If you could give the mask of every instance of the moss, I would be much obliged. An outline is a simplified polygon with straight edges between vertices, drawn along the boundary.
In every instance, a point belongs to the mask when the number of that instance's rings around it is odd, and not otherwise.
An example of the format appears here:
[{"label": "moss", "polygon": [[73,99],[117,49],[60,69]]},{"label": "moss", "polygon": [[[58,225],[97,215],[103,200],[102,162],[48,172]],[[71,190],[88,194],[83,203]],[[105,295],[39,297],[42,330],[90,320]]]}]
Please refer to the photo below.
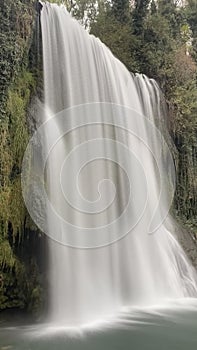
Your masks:
[{"label": "moss", "polygon": [[29,51],[33,38],[33,31],[36,14],[33,6],[36,1],[32,0],[18,0],[14,1],[10,0],[0,2],[0,30],[1,28],[0,41],[1,50],[0,67],[1,74],[0,81],[0,175],[0,292],[0,309],[16,307],[31,310],[35,310],[41,302],[41,297],[40,274],[36,258],[36,251],[32,252],[31,246],[34,248],[33,244],[39,240],[39,236],[31,230],[36,228],[30,218],[24,205],[21,188],[20,175],[23,155],[29,139],[29,132],[27,122],[27,109],[37,84],[35,75],[32,68],[28,68],[29,62]]},{"label": "moss", "polygon": [[14,236],[20,232],[27,213],[24,206],[20,184],[20,174],[23,155],[27,145],[29,137],[26,119],[27,107],[30,100],[30,93],[34,87],[34,79],[30,72],[22,72],[20,75],[9,89],[6,110],[7,120],[7,124],[4,122],[0,132],[1,148],[0,146],[1,172],[1,188],[0,192],[1,204],[0,218],[4,225],[4,236],[6,233],[5,227],[8,228],[8,223],[10,223],[13,231]]},{"label": "moss", "polygon": [[[38,281],[39,275],[35,261],[31,262],[30,266],[16,255],[16,251],[20,245],[23,245],[23,240],[25,239],[26,231],[32,224],[24,204],[22,196],[20,176],[23,155],[29,139],[29,135],[27,121],[27,108],[30,102],[31,96],[35,88],[35,80],[33,74],[27,71],[22,71],[13,83],[8,90],[8,96],[6,108],[6,121],[1,125],[0,136],[0,149],[1,181],[0,198],[1,202],[0,219],[1,224],[0,235],[0,258],[1,274],[0,303],[0,308],[15,307],[34,309],[38,310],[33,306],[39,304],[41,288]],[[31,272],[36,270],[36,274]]]}]

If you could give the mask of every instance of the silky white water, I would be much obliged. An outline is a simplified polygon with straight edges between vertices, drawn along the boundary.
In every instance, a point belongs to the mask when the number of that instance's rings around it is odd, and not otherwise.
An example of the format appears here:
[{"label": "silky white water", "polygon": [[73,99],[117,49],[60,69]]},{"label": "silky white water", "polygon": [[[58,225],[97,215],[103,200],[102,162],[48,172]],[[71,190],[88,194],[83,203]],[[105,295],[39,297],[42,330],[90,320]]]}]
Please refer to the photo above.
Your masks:
[{"label": "silky white water", "polygon": [[[173,178],[173,170],[169,168],[169,154],[163,150],[163,140],[149,123],[156,122],[162,132],[165,128],[163,121],[164,113],[159,88],[154,81],[140,75],[135,76],[130,74],[122,63],[113,56],[109,49],[96,38],[88,34],[67,12],[65,7],[44,3],[41,12],[44,72],[45,114],[43,120],[52,123],[44,134],[46,148],[53,143],[47,158],[45,172],[48,195],[56,213],[56,217],[47,211],[47,234],[53,238],[50,242],[50,320],[68,326],[91,323],[115,315],[124,307],[162,304],[166,300],[197,296],[196,273],[170,229],[170,218],[165,219],[170,203]],[[134,130],[134,134],[127,132]]]}]

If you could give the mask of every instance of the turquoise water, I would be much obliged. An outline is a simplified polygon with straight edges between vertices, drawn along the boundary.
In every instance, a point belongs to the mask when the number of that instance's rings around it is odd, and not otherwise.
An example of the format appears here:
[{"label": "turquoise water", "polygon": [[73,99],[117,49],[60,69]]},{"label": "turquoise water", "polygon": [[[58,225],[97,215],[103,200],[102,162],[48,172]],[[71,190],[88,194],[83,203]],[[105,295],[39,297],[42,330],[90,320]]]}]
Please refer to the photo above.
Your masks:
[{"label": "turquoise water", "polygon": [[128,311],[122,312],[116,320],[110,320],[108,322],[91,325],[84,329],[80,328],[75,328],[71,329],[48,324],[26,325],[21,324],[17,326],[10,322],[1,324],[0,335],[0,350],[67,350],[125,350],[129,349],[136,350],[177,350],[197,350],[197,302],[192,302],[194,303],[178,305],[171,304],[167,307],[142,310],[138,309],[133,309]]}]

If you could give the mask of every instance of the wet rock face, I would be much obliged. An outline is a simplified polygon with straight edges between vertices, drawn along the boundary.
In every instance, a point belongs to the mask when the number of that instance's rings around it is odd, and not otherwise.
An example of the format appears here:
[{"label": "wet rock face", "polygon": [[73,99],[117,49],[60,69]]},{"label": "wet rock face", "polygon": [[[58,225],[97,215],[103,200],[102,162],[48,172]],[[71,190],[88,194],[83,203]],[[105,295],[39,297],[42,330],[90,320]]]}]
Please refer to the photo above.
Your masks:
[{"label": "wet rock face", "polygon": [[182,245],[189,258],[196,269],[197,269],[197,243],[196,236],[192,233],[188,232],[188,230],[184,229],[182,229],[181,233],[180,242]]},{"label": "wet rock face", "polygon": [[41,2],[39,1],[37,4],[37,11],[40,12],[41,11],[43,6]]},{"label": "wet rock face", "polygon": [[195,231],[188,227],[183,225],[183,224],[180,220],[178,221],[171,218],[172,220],[173,226],[168,227],[173,233],[176,237],[181,245],[195,268],[197,269],[197,241]]}]

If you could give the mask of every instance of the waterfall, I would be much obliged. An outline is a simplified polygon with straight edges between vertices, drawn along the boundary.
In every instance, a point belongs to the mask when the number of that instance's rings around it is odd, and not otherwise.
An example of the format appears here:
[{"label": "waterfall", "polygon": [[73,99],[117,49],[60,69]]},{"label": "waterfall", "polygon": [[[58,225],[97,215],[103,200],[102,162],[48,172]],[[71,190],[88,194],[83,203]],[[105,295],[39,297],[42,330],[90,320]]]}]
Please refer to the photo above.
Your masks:
[{"label": "waterfall", "polygon": [[45,113],[43,117],[44,127],[40,134],[44,148],[43,153],[46,160],[44,175],[45,187],[50,203],[45,203],[46,214],[45,231],[50,239],[50,320],[59,324],[74,325],[90,323],[118,313],[123,307],[151,305],[173,299],[195,297],[197,293],[196,274],[171,229],[169,211],[172,200],[174,184],[173,162],[170,151],[170,144],[165,127],[165,113],[161,93],[155,81],[141,75],[133,75],[126,68],[99,39],[86,32],[68,13],[65,7],[47,3],[43,3],[41,14],[44,72]]}]

